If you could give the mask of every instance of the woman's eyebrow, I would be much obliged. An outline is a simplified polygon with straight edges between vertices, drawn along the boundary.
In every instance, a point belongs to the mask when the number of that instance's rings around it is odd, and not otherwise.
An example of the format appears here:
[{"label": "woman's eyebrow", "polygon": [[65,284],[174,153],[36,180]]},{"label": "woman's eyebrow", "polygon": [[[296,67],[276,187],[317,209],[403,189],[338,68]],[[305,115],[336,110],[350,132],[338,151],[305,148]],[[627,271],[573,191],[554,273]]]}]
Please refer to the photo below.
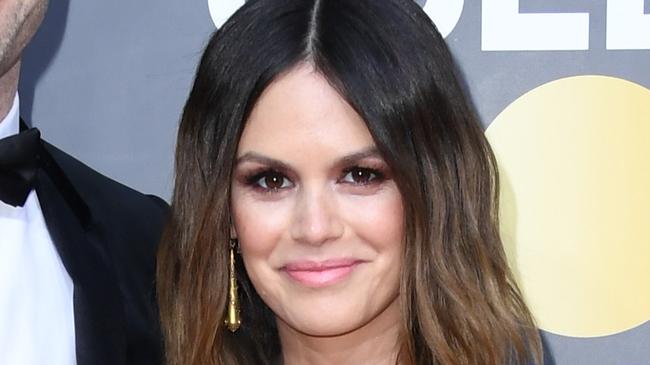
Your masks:
[{"label": "woman's eyebrow", "polygon": [[341,166],[350,165],[367,158],[376,158],[383,159],[379,151],[376,146],[369,146],[369,147],[362,149],[359,151],[342,157],[337,160],[334,164],[334,166]]},{"label": "woman's eyebrow", "polygon": [[257,163],[279,169],[284,170],[292,170],[291,166],[279,160],[254,152],[248,152],[237,158],[235,162],[235,166],[245,162],[252,162]]},{"label": "woman's eyebrow", "polygon": [[[235,166],[245,162],[253,162],[279,169],[290,171],[294,169],[288,164],[284,162],[256,152],[250,151],[237,158],[235,162]],[[331,166],[341,166],[353,164],[365,158],[383,158],[376,147],[377,146],[370,146],[355,152],[338,158]]]}]

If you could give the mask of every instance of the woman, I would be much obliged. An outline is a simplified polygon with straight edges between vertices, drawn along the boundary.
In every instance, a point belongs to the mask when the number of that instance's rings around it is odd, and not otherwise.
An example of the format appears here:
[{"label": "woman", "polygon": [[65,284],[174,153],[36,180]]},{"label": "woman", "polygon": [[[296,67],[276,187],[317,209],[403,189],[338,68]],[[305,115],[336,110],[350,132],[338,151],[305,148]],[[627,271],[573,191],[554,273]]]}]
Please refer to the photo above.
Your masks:
[{"label": "woman", "polygon": [[168,364],[485,364],[528,363],[539,358],[539,339],[532,320],[507,267],[497,228],[497,175],[493,155],[461,88],[446,45],[425,13],[412,0],[259,0],[247,2],[212,38],[205,51],[180,124],[176,160],[176,178],[171,221],[159,255],[158,288]]}]

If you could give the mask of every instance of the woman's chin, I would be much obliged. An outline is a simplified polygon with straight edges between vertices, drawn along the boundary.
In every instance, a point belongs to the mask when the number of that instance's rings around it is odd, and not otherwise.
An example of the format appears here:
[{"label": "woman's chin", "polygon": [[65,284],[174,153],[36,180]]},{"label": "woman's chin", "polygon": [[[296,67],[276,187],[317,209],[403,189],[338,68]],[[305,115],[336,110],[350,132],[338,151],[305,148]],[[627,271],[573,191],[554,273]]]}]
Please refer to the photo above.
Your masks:
[{"label": "woman's chin", "polygon": [[321,293],[304,296],[298,295],[291,296],[290,306],[278,305],[271,308],[276,315],[278,328],[287,333],[297,333],[317,337],[333,337],[345,335],[365,327],[371,326],[380,331],[392,326],[399,317],[399,311],[398,296],[387,293],[380,295],[381,300],[370,301],[365,298],[371,297],[365,289],[359,287],[354,294],[349,292],[341,293],[331,293],[327,295]]},{"label": "woman's chin", "polygon": [[296,332],[306,336],[317,337],[334,337],[341,336],[354,331],[363,325],[361,316],[357,313],[356,315],[348,315],[341,313],[322,312],[318,313],[301,312],[296,314],[286,321],[278,318],[278,326],[292,332]]}]

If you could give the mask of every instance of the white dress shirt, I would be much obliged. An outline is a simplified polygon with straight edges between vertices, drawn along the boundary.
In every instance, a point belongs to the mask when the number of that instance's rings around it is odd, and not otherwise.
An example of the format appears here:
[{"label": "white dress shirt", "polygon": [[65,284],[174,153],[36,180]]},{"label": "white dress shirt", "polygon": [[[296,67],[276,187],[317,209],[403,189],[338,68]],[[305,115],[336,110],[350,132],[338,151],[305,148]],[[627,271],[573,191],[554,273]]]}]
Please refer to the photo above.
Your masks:
[{"label": "white dress shirt", "polygon": [[[0,365],[65,365],[76,364],[73,299],[73,283],[65,268],[48,232],[36,192],[32,190],[23,207],[14,207],[0,201]],[[19,133],[19,98],[16,94],[10,113],[0,122],[0,139]]]}]

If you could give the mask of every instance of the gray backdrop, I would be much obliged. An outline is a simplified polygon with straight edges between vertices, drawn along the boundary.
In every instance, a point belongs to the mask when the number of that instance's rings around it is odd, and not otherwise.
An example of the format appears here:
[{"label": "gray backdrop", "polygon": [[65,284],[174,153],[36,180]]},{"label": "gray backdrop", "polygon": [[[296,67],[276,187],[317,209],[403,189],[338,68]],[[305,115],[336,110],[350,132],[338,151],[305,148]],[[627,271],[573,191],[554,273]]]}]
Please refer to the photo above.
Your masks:
[{"label": "gray backdrop", "polygon": [[[41,130],[46,139],[103,173],[139,190],[169,198],[172,185],[172,161],[178,120],[191,83],[197,60],[208,37],[215,28],[206,0],[173,1],[169,0],[87,0],[81,1],[53,0],[44,24],[26,52],[20,85],[21,115]],[[614,25],[607,27],[607,0],[465,0],[461,16],[447,40],[466,76],[467,84],[486,127],[508,105],[524,93],[547,82],[566,76],[593,74],[616,76],[650,87],[650,47],[644,39],[650,40],[650,15],[644,17],[646,24],[634,38],[636,49],[616,50],[616,41],[607,42],[608,32],[615,33]],[[544,333],[545,345],[549,347],[547,364],[633,365],[650,364],[650,321],[641,326],[616,335],[593,338],[573,338]],[[575,17],[574,46],[563,44],[571,41],[570,36],[563,37],[544,49],[530,50],[502,40],[490,41],[487,28],[482,28],[486,10],[492,10],[506,3],[515,3],[521,13],[588,13],[588,22],[579,26],[584,17]],[[610,0],[610,3],[643,1],[643,13],[650,14],[650,0]],[[550,21],[544,30],[549,32],[558,24]],[[537,44],[531,37],[530,48]]]}]

